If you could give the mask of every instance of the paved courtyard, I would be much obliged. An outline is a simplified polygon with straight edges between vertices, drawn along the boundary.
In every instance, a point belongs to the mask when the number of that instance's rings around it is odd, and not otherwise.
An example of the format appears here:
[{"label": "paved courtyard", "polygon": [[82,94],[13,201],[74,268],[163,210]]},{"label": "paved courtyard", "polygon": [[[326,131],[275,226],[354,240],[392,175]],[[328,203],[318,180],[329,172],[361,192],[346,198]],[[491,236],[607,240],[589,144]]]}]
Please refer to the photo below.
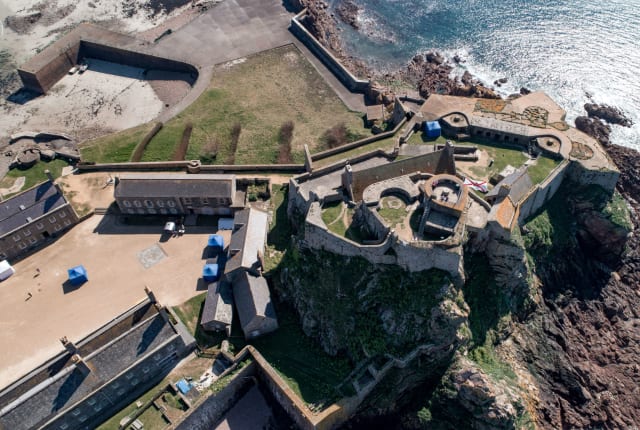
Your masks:
[{"label": "paved courtyard", "polygon": [[[124,226],[115,222],[114,218],[95,215],[74,228],[55,243],[15,265],[16,274],[0,284],[0,388],[6,385],[63,349],[59,339],[64,336],[77,341],[145,298],[144,287],[148,286],[163,305],[176,305],[201,292],[196,290],[204,262],[203,253],[208,235],[215,232],[215,227],[188,227],[185,235],[160,242],[162,226]],[[76,290],[63,285],[67,279],[67,269],[82,263],[87,269],[89,281]],[[229,242],[231,232],[225,231],[225,243]]]}]

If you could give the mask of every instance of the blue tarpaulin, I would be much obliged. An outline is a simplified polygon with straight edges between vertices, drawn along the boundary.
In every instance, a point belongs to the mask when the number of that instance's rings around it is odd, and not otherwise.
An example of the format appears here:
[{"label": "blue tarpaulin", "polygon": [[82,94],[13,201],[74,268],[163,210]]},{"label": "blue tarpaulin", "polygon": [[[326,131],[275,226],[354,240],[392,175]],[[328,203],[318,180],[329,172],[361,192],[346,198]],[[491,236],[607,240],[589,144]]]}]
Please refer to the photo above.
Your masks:
[{"label": "blue tarpaulin", "polygon": [[185,379],[182,379],[176,383],[176,386],[178,389],[182,394],[186,394],[190,391],[192,387],[191,386]]},{"label": "blue tarpaulin", "polygon": [[73,285],[80,285],[88,281],[87,272],[83,265],[79,265],[72,268],[68,269],[68,274],[69,282]]},{"label": "blue tarpaulin", "polygon": [[219,278],[219,268],[218,264],[205,264],[204,268],[203,269],[203,279],[208,282],[214,282],[218,280]]},{"label": "blue tarpaulin", "polygon": [[220,250],[224,249],[224,240],[222,236],[213,234],[211,235],[210,235],[208,239],[207,246],[211,248],[219,248]]},{"label": "blue tarpaulin", "polygon": [[440,124],[436,121],[427,121],[429,122],[425,122],[424,129],[426,133],[428,138],[435,138],[440,137],[441,133],[441,128]]}]

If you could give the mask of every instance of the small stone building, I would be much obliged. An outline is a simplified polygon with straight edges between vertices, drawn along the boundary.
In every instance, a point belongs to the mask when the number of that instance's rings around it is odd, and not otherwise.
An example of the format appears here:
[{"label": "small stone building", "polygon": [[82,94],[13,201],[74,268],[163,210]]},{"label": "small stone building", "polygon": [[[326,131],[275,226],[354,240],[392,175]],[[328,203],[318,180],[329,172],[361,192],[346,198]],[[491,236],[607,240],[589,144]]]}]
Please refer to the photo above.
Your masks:
[{"label": "small stone building", "polygon": [[245,271],[236,277],[233,283],[233,294],[241,325],[243,331],[246,339],[254,338],[276,330],[278,326],[275,310],[272,303],[268,286],[264,277],[260,276],[255,276]]},{"label": "small stone building", "polygon": [[6,259],[11,260],[39,247],[77,223],[79,219],[73,208],[65,198],[60,188],[51,179],[0,203],[0,260]]},{"label": "small stone building", "polygon": [[120,209],[123,214],[141,215],[229,215],[233,213],[232,206],[244,206],[244,201],[235,201],[242,198],[236,192],[236,179],[234,175],[198,174],[177,174],[165,173],[161,174],[147,173],[124,174],[119,177],[114,190],[115,199]]},{"label": "small stone building", "polygon": [[233,316],[233,301],[232,288],[230,284],[223,280],[223,281],[209,285],[200,323],[203,329],[209,331],[224,331],[229,337],[231,334],[231,328]]}]

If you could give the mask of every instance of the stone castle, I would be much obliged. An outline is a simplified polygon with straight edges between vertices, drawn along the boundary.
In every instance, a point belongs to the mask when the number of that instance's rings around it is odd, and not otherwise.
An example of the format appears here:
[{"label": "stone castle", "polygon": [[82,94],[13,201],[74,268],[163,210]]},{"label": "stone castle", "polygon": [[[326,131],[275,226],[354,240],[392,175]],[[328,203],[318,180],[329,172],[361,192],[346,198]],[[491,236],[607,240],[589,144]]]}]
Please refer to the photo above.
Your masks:
[{"label": "stone castle", "polygon": [[[410,271],[420,271],[435,268],[448,272],[456,282],[464,282],[463,247],[470,235],[484,239],[495,238],[508,240],[516,228],[541,209],[552,197],[566,178],[582,184],[597,184],[612,193],[620,173],[594,139],[564,123],[565,112],[544,93],[533,93],[513,100],[482,100],[450,96],[432,95],[408,124],[411,131],[399,140],[403,143],[425,122],[438,122],[445,137],[462,141],[481,138],[493,146],[519,150],[526,154],[528,159],[523,166],[512,166],[495,179],[496,185],[484,197],[470,189],[478,181],[457,168],[456,162],[471,167],[482,166],[474,147],[453,145],[449,142],[443,145],[420,145],[418,156],[413,145],[400,145],[391,153],[375,151],[294,177],[290,180],[288,210],[291,219],[300,220],[304,235],[303,246],[330,251],[338,255],[363,257],[375,264],[396,264]],[[555,165],[539,183],[534,183],[528,172],[540,156],[554,160]]]}]

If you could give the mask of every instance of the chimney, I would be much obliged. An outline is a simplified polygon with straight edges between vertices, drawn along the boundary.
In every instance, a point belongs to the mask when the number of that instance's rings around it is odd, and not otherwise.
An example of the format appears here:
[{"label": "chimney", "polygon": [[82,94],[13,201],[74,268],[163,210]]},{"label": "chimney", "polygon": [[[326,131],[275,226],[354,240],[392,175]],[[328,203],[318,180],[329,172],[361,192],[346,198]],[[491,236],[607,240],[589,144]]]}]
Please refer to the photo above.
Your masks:
[{"label": "chimney", "polygon": [[72,357],[72,361],[75,365],[78,370],[80,370],[81,373],[86,376],[90,374],[91,373],[91,369],[89,366],[79,354],[74,354]]},{"label": "chimney", "polygon": [[147,295],[151,303],[157,303],[157,300],[154,293],[146,286],[145,287],[145,292]]},{"label": "chimney", "polygon": [[54,182],[54,178],[50,171],[48,169],[44,171],[44,172],[47,177],[49,181]]},{"label": "chimney", "polygon": [[76,345],[72,342],[68,340],[66,336],[65,336],[60,339],[60,340],[62,344],[69,353],[73,355],[77,353],[77,349]]}]

